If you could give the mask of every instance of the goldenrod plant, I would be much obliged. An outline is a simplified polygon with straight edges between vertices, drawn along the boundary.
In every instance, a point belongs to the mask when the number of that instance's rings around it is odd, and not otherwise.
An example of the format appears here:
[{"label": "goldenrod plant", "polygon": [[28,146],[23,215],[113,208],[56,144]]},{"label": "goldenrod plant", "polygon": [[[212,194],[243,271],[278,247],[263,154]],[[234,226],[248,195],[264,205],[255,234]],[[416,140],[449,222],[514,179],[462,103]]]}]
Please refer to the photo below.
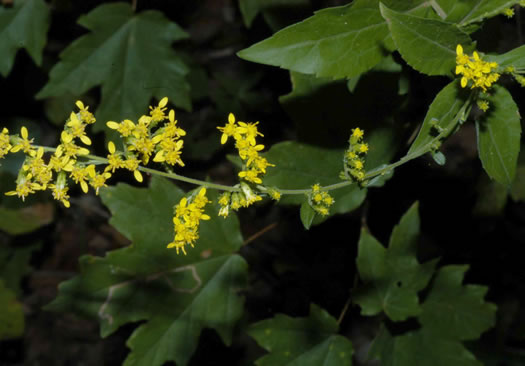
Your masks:
[{"label": "goldenrod plant", "polygon": [[[201,30],[191,8],[204,17],[208,4],[152,4],[140,1],[83,5],[83,15],[59,2],[16,0],[2,3],[0,10],[0,72],[7,82],[3,97],[17,103],[34,103],[45,116],[36,123],[19,108],[7,104],[5,122],[0,115],[0,230],[0,323],[0,349],[11,344],[35,346],[13,356],[0,353],[0,364],[122,364],[127,366],[194,365],[320,365],[473,366],[485,364],[524,365],[521,261],[517,260],[524,229],[525,174],[519,108],[525,100],[519,88],[525,86],[525,45],[521,45],[523,0],[428,1],[356,0],[333,6],[333,2],[285,1],[274,4],[246,0],[220,5],[224,30]],[[42,353],[55,347],[53,336],[41,341],[32,338],[51,311],[87,318],[104,338],[121,340],[118,356],[74,354],[79,337],[69,340],[62,354]],[[19,85],[29,60],[14,59],[19,48],[27,50],[37,80],[48,79],[29,96],[8,85]],[[69,11],[88,32],[77,38],[66,34],[57,44],[52,24]],[[52,295],[38,295],[39,275],[63,273],[54,285]],[[78,268],[63,264],[64,243],[51,244],[66,237]],[[87,234],[66,235],[81,226],[105,245],[86,244]],[[304,19],[296,19],[303,9],[316,10]],[[284,85],[291,90],[274,104]],[[500,40],[492,33],[497,27],[505,36]],[[88,227],[94,215],[99,226]],[[506,35],[515,26],[516,38]],[[209,31],[217,40],[208,44]]]}]

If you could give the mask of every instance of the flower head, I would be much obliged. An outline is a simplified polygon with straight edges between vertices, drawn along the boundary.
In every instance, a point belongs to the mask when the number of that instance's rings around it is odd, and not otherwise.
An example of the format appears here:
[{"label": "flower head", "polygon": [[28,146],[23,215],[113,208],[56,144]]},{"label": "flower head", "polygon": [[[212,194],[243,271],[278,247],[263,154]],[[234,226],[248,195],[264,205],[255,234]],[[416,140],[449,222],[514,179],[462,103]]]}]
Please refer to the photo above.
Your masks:
[{"label": "flower head", "polygon": [[463,48],[459,43],[456,48],[456,64],[455,73],[462,76],[460,83],[463,88],[468,85],[469,81],[473,82],[471,86],[472,89],[477,87],[485,91],[500,78],[500,74],[493,71],[498,68],[497,62],[489,62],[483,61],[477,52],[473,52],[472,56],[463,53]]}]

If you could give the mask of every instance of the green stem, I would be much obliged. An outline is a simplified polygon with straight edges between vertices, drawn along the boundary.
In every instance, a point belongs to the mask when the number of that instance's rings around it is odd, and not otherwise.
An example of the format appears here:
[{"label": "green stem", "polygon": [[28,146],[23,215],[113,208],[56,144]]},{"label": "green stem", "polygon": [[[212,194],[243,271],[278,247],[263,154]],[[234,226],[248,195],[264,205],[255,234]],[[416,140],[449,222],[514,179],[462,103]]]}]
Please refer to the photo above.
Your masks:
[{"label": "green stem", "polygon": [[[386,173],[406,163],[431,151],[435,142],[439,141],[451,133],[452,129],[456,127],[462,117],[469,115],[468,114],[472,105],[471,103],[474,96],[472,92],[454,118],[454,123],[447,128],[444,128],[436,137],[426,144],[406,155],[396,162],[370,171],[365,174],[364,182],[378,176]],[[143,172],[154,175],[162,176],[171,179],[201,186],[208,188],[232,192],[239,192],[241,188],[234,186],[223,185],[186,177],[181,175],[170,172],[165,172],[140,166],[137,168]],[[303,189],[284,189],[276,188],[282,195],[294,195],[307,194],[311,192],[311,187]],[[329,191],[339,189],[355,183],[354,181],[344,181],[322,187],[324,191]],[[85,155],[84,157],[91,161],[101,164],[108,164],[108,159],[93,155]],[[36,149],[42,147],[45,152],[55,152],[56,148],[44,146],[34,145]],[[268,191],[267,187],[258,184],[257,188],[263,193]]]}]

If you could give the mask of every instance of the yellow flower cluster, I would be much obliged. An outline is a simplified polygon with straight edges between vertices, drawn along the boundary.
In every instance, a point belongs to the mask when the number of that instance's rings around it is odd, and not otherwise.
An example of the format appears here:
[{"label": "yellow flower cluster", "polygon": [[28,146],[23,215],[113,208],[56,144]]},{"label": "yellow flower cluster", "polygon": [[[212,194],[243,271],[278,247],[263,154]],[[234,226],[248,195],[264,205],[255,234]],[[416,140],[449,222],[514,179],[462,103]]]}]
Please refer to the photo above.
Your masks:
[{"label": "yellow flower cluster", "polygon": [[346,151],[343,158],[344,166],[344,171],[341,173],[340,178],[346,180],[352,180],[360,182],[365,178],[364,159],[369,149],[367,144],[362,141],[365,132],[359,128],[354,128],[349,139],[349,147]]},{"label": "yellow flower cluster", "polygon": [[[259,155],[259,151],[264,150],[264,145],[257,144],[256,139],[257,136],[264,136],[257,129],[258,122],[254,123],[237,122],[234,115],[231,112],[228,117],[228,123],[223,127],[217,127],[222,133],[221,140],[221,144],[225,144],[229,137],[233,137],[235,141],[235,147],[237,148],[239,156],[243,162],[243,169],[237,174],[242,180],[240,184],[240,192],[228,192],[224,193],[220,196],[218,201],[221,206],[219,215],[225,218],[229,215],[230,208],[236,211],[242,207],[247,207],[253,203],[262,200],[262,197],[256,193],[250,184],[262,184],[261,176],[265,174],[267,167],[275,166],[267,161],[267,159]],[[275,189],[267,191],[271,198],[278,200],[281,194]]]},{"label": "yellow flower cluster", "polygon": [[461,85],[464,89],[467,85],[470,79],[473,81],[471,88],[479,87],[484,91],[499,79],[500,75],[492,70],[497,69],[498,65],[496,62],[487,62],[482,60],[476,51],[474,51],[472,56],[463,53],[463,47],[458,43],[456,50],[456,67],[455,71],[456,75],[462,74]]},{"label": "yellow flower cluster", "polygon": [[230,113],[228,119],[228,123],[223,127],[217,127],[222,133],[221,140],[221,144],[225,144],[230,136],[235,139],[235,145],[239,155],[243,162],[243,170],[237,175],[248,182],[258,184],[262,183],[260,176],[266,174],[266,168],[274,165],[269,163],[265,158],[259,155],[259,151],[263,150],[265,146],[256,144],[256,136],[263,136],[257,129],[258,122],[252,123],[240,122],[236,123],[234,114]]},{"label": "yellow flower cluster", "polygon": [[[184,166],[181,156],[181,152],[183,145],[183,141],[181,137],[186,135],[185,131],[177,126],[177,122],[174,110],[170,110],[167,116],[165,113],[168,98],[164,97],[155,108],[150,106],[150,116],[142,115],[136,124],[127,118],[119,123],[114,121],[110,121],[106,124],[109,128],[118,131],[122,138],[123,148],[122,152],[117,150],[113,142],[108,143],[108,150],[110,154],[107,157],[109,163],[105,170],[114,172],[117,169],[123,168],[132,171],[137,181],[142,182],[143,178],[138,168],[141,161],[145,166],[149,161],[151,156],[154,154],[153,161],[166,163],[170,165],[177,165]],[[157,127],[160,122],[164,122],[163,127]]]},{"label": "yellow flower cluster", "polygon": [[318,184],[313,184],[311,191],[308,196],[308,201],[311,207],[318,213],[324,216],[328,215],[330,206],[335,202],[328,192],[322,190],[321,186]]},{"label": "yellow flower cluster", "polygon": [[98,174],[95,170],[95,166],[79,162],[77,159],[89,154],[89,149],[77,145],[78,140],[85,145],[91,145],[91,141],[85,131],[87,125],[94,123],[96,119],[80,100],[75,103],[79,109],[78,113],[72,112],[60,136],[60,143],[46,164],[44,157],[44,147],[33,146],[33,139],[29,139],[27,127],[22,127],[19,135],[8,135],[8,130],[4,127],[0,139],[0,157],[6,156],[7,152],[14,153],[21,151],[25,154],[26,158],[20,170],[16,181],[17,185],[15,190],[7,192],[6,195],[19,197],[23,200],[30,194],[49,189],[55,199],[62,202],[66,208],[70,206],[67,181],[68,174],[76,183],[80,184],[84,192],[88,192],[88,183],[98,192],[99,188],[105,185],[105,180],[112,175],[108,174]]},{"label": "yellow flower cluster", "polygon": [[208,220],[211,218],[204,213],[204,208],[209,201],[206,196],[206,188],[201,187],[201,189],[188,198],[184,197],[174,208],[174,215],[173,220],[175,235],[173,241],[167,245],[167,248],[175,248],[178,255],[180,250],[186,255],[185,245],[191,245],[193,248],[196,241],[199,237],[198,230],[201,220]]},{"label": "yellow flower cluster", "polygon": [[[16,181],[17,185],[15,190],[7,192],[6,195],[17,196],[24,200],[28,195],[40,190],[51,190],[53,197],[63,203],[66,208],[70,206],[67,181],[68,177],[82,188],[83,193],[87,193],[90,185],[97,193],[117,169],[122,168],[132,171],[137,181],[141,182],[143,178],[139,170],[139,164],[148,162],[151,155],[155,152],[154,161],[183,165],[180,155],[183,141],[179,139],[187,133],[177,126],[173,109],[166,117],[165,112],[168,99],[164,97],[155,108],[150,106],[150,116],[143,115],[136,124],[127,119],[120,123],[108,122],[109,127],[118,131],[123,138],[124,151],[118,151],[113,141],[108,143],[107,167],[101,172],[97,172],[95,165],[86,163],[90,150],[78,144],[91,145],[91,140],[86,133],[86,127],[96,122],[95,117],[81,101],[75,102],[80,111],[71,113],[60,136],[60,143],[48,159],[44,159],[44,148],[33,145],[26,127],[22,127],[19,135],[9,135],[8,128],[3,128],[0,134],[0,159],[10,153],[23,152],[26,156],[25,162],[20,170]],[[157,123],[167,120],[162,127],[152,132]]]}]

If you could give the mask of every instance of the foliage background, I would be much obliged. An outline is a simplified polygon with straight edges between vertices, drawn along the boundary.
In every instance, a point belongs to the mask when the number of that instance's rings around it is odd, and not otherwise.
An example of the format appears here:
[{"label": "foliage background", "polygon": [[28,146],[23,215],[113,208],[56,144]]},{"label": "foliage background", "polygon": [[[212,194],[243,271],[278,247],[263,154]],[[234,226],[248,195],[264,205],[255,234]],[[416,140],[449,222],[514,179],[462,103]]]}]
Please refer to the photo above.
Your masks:
[{"label": "foliage background", "polygon": [[[249,365],[266,353],[246,332],[250,324],[283,313],[292,317],[306,317],[313,303],[338,319],[356,282],[357,245],[362,224],[382,243],[387,243],[393,226],[417,200],[422,224],[419,251],[421,262],[440,256],[440,264],[470,264],[465,282],[489,286],[488,300],[498,305],[497,326],[478,341],[466,344],[485,364],[525,365],[524,273],[520,248],[525,244],[525,213],[523,180],[513,185],[512,195],[490,180],[483,171],[477,155],[474,124],[467,124],[441,148],[448,160],[445,166],[437,166],[428,155],[402,166],[382,188],[370,188],[363,203],[353,212],[338,215],[305,231],[296,206],[265,204],[242,211],[239,217],[244,243],[239,252],[249,266],[248,286],[241,293],[245,296],[244,313],[233,331],[232,346],[227,347],[215,331],[204,329],[189,365]],[[138,0],[137,11],[158,10],[189,34],[172,45],[189,70],[186,79],[191,103],[177,104],[177,119],[188,132],[184,148],[185,175],[230,184],[235,182],[234,166],[226,159],[231,150],[221,147],[216,126],[224,123],[228,112],[234,112],[241,120],[260,121],[266,147],[289,139],[329,149],[344,148],[350,129],[359,126],[371,132],[380,127],[388,128],[388,138],[370,147],[381,146],[393,160],[403,155],[435,95],[449,82],[445,77],[427,77],[413,70],[394,52],[395,70],[384,68],[361,76],[349,90],[346,81],[314,80],[274,67],[247,62],[236,56],[238,51],[272,35],[277,30],[310,16],[314,10],[347,3],[343,1],[286,0],[265,2],[213,0],[194,2]],[[78,258],[86,253],[102,257],[106,252],[127,246],[130,241],[109,224],[110,212],[97,196],[76,194],[68,211],[57,205],[44,195],[30,199],[28,205],[6,197],[0,197],[0,273],[7,284],[8,278],[25,315],[24,336],[0,342],[0,364],[57,365],[79,364],[120,364],[129,353],[125,343],[138,324],[126,324],[104,339],[100,338],[98,322],[70,314],[45,311],[41,308],[56,297],[58,284],[78,274]],[[40,66],[23,50],[17,51],[11,72],[0,77],[1,125],[15,131],[24,123],[42,144],[53,145],[77,97],[94,108],[101,104],[101,90],[96,84],[72,96],[78,85],[71,85],[68,93],[41,99],[34,98],[48,82],[49,73],[65,48],[88,31],[76,23],[78,18],[108,1],[82,1],[56,0],[46,3],[50,8],[50,25]],[[490,19],[473,35],[479,49],[502,53],[523,44],[522,10],[512,20],[501,16]],[[341,322],[339,333],[353,341],[356,364],[364,364],[364,354],[378,330],[378,319],[361,318],[358,306],[351,306]],[[180,93],[184,85],[148,83],[157,65],[153,63],[135,69],[129,88],[141,89],[155,97]],[[0,185],[2,192],[11,190],[19,161],[13,159],[2,162]],[[524,94],[516,84],[507,83],[519,108],[523,112]],[[94,146],[103,155],[104,133],[99,130]],[[398,328],[400,333],[418,326],[408,321]],[[137,185],[124,173],[113,179]],[[519,179],[523,179],[525,165],[518,165]],[[16,273],[9,269],[9,263],[16,263]],[[117,72],[122,65],[111,64]],[[178,185],[185,190],[193,188],[182,184]],[[115,115],[114,120],[128,117]]]}]

